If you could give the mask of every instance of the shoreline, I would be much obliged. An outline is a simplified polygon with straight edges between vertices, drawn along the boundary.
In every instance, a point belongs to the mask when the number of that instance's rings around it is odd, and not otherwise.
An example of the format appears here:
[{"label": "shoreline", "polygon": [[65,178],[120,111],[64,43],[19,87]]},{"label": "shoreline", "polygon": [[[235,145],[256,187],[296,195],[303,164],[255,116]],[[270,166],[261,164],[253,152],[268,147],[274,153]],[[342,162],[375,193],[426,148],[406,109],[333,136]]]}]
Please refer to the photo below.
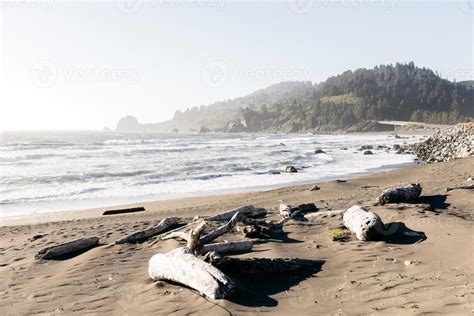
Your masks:
[{"label": "shoreline", "polygon": [[[58,218],[62,217],[61,215],[68,213],[80,219],[82,214],[98,211],[102,212],[109,209],[127,208],[141,206],[145,204],[174,201],[178,202],[183,199],[206,198],[217,196],[224,196],[230,194],[240,194],[257,193],[267,191],[282,189],[332,181],[339,179],[342,180],[348,180],[385,172],[413,167],[417,166],[416,162],[403,162],[369,169],[361,172],[355,172],[350,174],[337,176],[328,176],[312,180],[303,180],[290,183],[286,183],[271,185],[263,185],[251,186],[243,188],[226,189],[203,192],[201,195],[196,192],[174,198],[168,198],[158,199],[154,197],[149,199],[145,199],[138,201],[133,201],[133,197],[123,202],[117,201],[117,204],[113,201],[101,203],[95,203],[95,201],[86,201],[97,204],[106,204],[104,205],[85,207],[80,207],[69,209],[64,209],[55,211],[24,214],[25,215],[0,216],[0,227],[21,221],[26,218],[30,221],[44,222],[45,219]],[[59,202],[62,204],[68,204],[68,202]]]}]

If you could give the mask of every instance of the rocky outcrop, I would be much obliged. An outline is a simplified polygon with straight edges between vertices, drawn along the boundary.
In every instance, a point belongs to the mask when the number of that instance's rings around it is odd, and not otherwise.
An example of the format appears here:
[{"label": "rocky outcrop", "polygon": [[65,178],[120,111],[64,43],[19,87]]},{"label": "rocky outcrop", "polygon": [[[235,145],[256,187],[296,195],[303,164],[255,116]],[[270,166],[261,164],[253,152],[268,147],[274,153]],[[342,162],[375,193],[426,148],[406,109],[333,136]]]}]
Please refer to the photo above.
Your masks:
[{"label": "rocky outcrop", "polygon": [[141,126],[136,117],[132,116],[125,116],[120,119],[117,125],[116,130],[119,131],[137,131],[142,129]]},{"label": "rocky outcrop", "polygon": [[423,142],[411,146],[412,149],[419,158],[424,162],[428,163],[448,161],[455,159],[467,157],[474,155],[474,122],[466,123],[459,124],[448,130],[438,132]]}]

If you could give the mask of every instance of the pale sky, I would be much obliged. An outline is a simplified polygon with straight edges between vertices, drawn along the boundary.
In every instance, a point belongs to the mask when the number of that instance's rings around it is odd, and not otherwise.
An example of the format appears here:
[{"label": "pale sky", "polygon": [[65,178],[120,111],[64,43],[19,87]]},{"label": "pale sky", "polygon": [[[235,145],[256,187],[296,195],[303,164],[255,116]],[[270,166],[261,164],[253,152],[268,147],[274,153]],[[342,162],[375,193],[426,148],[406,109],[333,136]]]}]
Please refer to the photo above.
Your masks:
[{"label": "pale sky", "polygon": [[356,0],[236,1],[226,0],[135,0],[99,2],[65,2],[57,0],[3,0],[1,7],[1,55],[0,130],[37,129],[102,129],[105,125],[114,128],[120,116],[134,115],[143,123],[156,122],[170,119],[176,110],[244,95],[278,82],[292,80],[308,80],[318,82],[347,70],[390,63],[414,61],[417,66],[425,66],[438,71],[445,78],[461,80],[473,79],[473,28],[474,6],[471,0],[448,1]]}]

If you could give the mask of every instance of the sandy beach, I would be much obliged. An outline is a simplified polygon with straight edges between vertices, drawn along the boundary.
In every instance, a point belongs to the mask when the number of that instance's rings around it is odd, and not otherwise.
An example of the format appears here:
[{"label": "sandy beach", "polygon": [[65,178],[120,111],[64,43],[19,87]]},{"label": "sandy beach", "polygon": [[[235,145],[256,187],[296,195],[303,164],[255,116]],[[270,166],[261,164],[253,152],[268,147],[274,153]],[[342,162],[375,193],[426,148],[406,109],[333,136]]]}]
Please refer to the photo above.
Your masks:
[{"label": "sandy beach", "polygon": [[[474,157],[444,163],[423,165],[341,181],[331,181],[258,192],[231,194],[136,204],[147,209],[143,212],[122,215],[102,216],[104,208],[15,219],[3,220],[0,229],[0,315],[47,314],[120,314],[133,315],[141,313],[170,314],[243,314],[260,312],[310,314],[372,314],[380,312],[391,314],[471,314],[474,309],[474,286],[473,227],[472,216],[474,197],[472,190],[457,189],[447,192],[445,188],[473,184],[465,181],[474,175]],[[344,209],[356,204],[363,205],[378,213],[385,223],[395,223],[426,234],[427,240],[398,240],[374,242],[360,242],[352,235],[346,242],[332,241],[328,233],[334,229],[344,229],[339,217],[320,218],[307,221],[290,221],[285,227],[286,238],[277,241],[260,240],[249,253],[238,255],[242,257],[264,257],[301,258],[322,260],[321,266],[315,270],[260,277],[239,277],[237,294],[229,300],[214,300],[202,297],[191,289],[165,282],[152,282],[147,273],[148,261],[152,255],[176,248],[181,244],[174,240],[160,241],[154,237],[141,244],[112,245],[114,241],[134,231],[155,225],[166,216],[175,216],[191,222],[195,215],[206,216],[247,204],[268,209],[270,218],[277,219],[279,202],[295,205],[314,202],[320,211]],[[431,204],[434,209],[430,211],[412,207],[401,209],[384,206],[371,206],[383,189],[412,182],[420,182],[424,190],[418,202]],[[40,248],[87,236],[101,237],[99,246],[74,257],[62,260],[35,260],[34,256]],[[315,184],[321,187],[317,192],[308,189]]]}]

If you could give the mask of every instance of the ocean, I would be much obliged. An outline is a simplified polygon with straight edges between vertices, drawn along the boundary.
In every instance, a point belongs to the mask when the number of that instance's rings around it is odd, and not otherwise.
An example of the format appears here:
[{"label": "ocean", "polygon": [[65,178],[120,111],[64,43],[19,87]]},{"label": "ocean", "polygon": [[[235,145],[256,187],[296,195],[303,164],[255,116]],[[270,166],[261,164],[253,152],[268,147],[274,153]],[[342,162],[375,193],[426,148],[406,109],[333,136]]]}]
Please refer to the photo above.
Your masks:
[{"label": "ocean", "polygon": [[[414,155],[397,155],[394,151],[374,150],[375,155],[365,155],[356,149],[363,145],[390,145],[418,141],[420,136],[399,139],[387,134],[350,134],[328,135],[298,134],[190,134],[94,132],[78,131],[74,132],[3,132],[0,137],[0,217],[11,217],[139,202],[233,192],[239,192],[278,187],[299,183],[308,183],[397,168],[414,163]],[[286,165],[293,165],[300,171],[294,174],[280,173]],[[315,149],[322,149],[325,154],[314,154]]]}]

